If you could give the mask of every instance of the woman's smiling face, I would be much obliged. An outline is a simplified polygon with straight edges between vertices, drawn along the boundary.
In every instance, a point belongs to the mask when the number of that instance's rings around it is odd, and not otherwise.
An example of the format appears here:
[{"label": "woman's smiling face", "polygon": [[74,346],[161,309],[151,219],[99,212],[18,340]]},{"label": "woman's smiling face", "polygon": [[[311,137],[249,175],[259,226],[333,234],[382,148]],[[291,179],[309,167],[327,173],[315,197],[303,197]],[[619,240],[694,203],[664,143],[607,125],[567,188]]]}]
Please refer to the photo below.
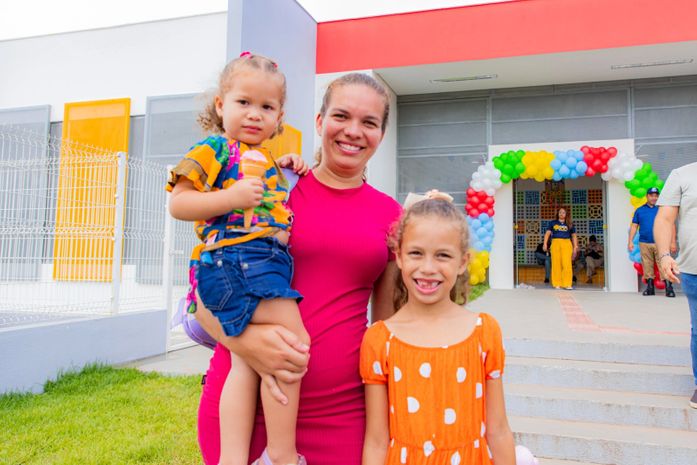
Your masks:
[{"label": "woman's smiling face", "polygon": [[322,139],[322,164],[336,174],[348,176],[355,176],[362,173],[369,160],[375,152],[383,136],[382,126],[385,103],[384,97],[377,93],[374,89],[362,84],[345,84],[335,88],[332,93],[331,99],[324,115],[318,115],[316,121],[317,130]]}]

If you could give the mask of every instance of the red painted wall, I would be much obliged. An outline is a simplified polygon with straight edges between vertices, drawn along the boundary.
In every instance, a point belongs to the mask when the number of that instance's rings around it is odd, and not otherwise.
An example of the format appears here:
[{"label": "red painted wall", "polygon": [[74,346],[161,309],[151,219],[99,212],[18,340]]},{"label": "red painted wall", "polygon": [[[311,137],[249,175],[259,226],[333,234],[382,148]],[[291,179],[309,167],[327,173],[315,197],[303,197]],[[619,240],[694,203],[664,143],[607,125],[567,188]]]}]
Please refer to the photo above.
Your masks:
[{"label": "red painted wall", "polygon": [[511,2],[321,23],[317,26],[317,73],[321,73],[448,62],[598,49],[697,40],[697,0],[519,0]]}]

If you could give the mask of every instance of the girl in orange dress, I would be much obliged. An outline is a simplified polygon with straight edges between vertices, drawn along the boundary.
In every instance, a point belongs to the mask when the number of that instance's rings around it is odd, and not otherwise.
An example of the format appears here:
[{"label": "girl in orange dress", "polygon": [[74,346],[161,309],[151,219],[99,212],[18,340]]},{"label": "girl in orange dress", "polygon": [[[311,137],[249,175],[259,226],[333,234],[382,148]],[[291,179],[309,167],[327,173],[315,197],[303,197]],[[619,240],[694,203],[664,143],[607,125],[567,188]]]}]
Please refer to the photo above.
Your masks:
[{"label": "girl in orange dress", "polygon": [[400,272],[396,282],[395,305],[399,312],[387,320],[377,322],[366,331],[361,348],[360,372],[365,384],[367,426],[362,465],[444,465],[515,464],[514,439],[506,418],[502,380],[504,353],[499,325],[491,315],[473,313],[457,303],[465,301],[467,291],[468,227],[464,215],[450,202],[438,199],[419,201],[405,211],[391,238]]}]

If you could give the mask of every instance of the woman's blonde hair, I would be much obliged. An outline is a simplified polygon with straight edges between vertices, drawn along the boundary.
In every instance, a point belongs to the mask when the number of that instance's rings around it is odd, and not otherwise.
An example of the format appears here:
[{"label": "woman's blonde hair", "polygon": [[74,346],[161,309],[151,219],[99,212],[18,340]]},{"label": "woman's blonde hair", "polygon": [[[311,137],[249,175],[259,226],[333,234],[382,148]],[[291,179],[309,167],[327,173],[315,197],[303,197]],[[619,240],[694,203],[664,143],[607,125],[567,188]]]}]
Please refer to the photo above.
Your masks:
[{"label": "woman's blonde hair", "polygon": [[[319,114],[324,119],[330,105],[334,90],[339,87],[354,85],[362,85],[372,89],[383,98],[384,105],[384,109],[382,117],[381,130],[384,135],[388,121],[390,108],[389,101],[389,96],[385,88],[374,78],[366,74],[353,72],[342,76],[332,81],[328,86],[324,94]],[[321,146],[315,154],[315,167],[319,166],[322,160]]]},{"label": "woman's blonde hair", "polygon": [[[407,209],[393,226],[389,236],[389,245],[394,254],[399,254],[405,229],[416,218],[433,217],[451,222],[460,230],[460,244],[461,252],[467,257],[469,253],[469,229],[465,215],[449,201],[440,199],[428,199],[417,202]],[[466,267],[464,272],[458,276],[455,284],[450,292],[450,297],[453,302],[462,305],[466,304],[469,290],[469,271]],[[408,293],[401,274],[397,272],[393,302],[396,311],[405,305],[408,299]]]},{"label": "woman's blonde hair", "polygon": [[[218,96],[222,97],[232,86],[235,78],[235,74],[244,69],[250,69],[259,70],[270,74],[278,78],[281,92],[280,102],[282,110],[285,103],[286,97],[286,79],[284,74],[278,69],[278,65],[270,58],[260,55],[244,52],[241,56],[229,62],[225,67],[221,73],[218,82],[218,87],[206,94],[207,101],[203,111],[197,116],[197,122],[205,132],[220,134],[224,133],[223,120],[217,113],[215,103],[215,97]],[[282,133],[282,121],[279,121],[278,125],[271,137]]]}]

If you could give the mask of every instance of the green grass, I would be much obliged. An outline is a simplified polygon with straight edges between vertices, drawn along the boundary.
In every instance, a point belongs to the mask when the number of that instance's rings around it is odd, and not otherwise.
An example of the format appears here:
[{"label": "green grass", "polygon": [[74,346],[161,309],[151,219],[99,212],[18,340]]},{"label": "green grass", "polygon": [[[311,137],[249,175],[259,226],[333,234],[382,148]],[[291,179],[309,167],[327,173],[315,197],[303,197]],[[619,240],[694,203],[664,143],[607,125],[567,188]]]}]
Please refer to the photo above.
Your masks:
[{"label": "green grass", "polygon": [[196,440],[196,414],[200,392],[200,376],[175,377],[142,373],[135,369],[119,369],[101,366],[91,366],[78,373],[66,374],[54,382],[47,383],[44,394],[9,394],[0,397],[0,461],[2,465],[150,464],[175,465],[201,463]]}]

